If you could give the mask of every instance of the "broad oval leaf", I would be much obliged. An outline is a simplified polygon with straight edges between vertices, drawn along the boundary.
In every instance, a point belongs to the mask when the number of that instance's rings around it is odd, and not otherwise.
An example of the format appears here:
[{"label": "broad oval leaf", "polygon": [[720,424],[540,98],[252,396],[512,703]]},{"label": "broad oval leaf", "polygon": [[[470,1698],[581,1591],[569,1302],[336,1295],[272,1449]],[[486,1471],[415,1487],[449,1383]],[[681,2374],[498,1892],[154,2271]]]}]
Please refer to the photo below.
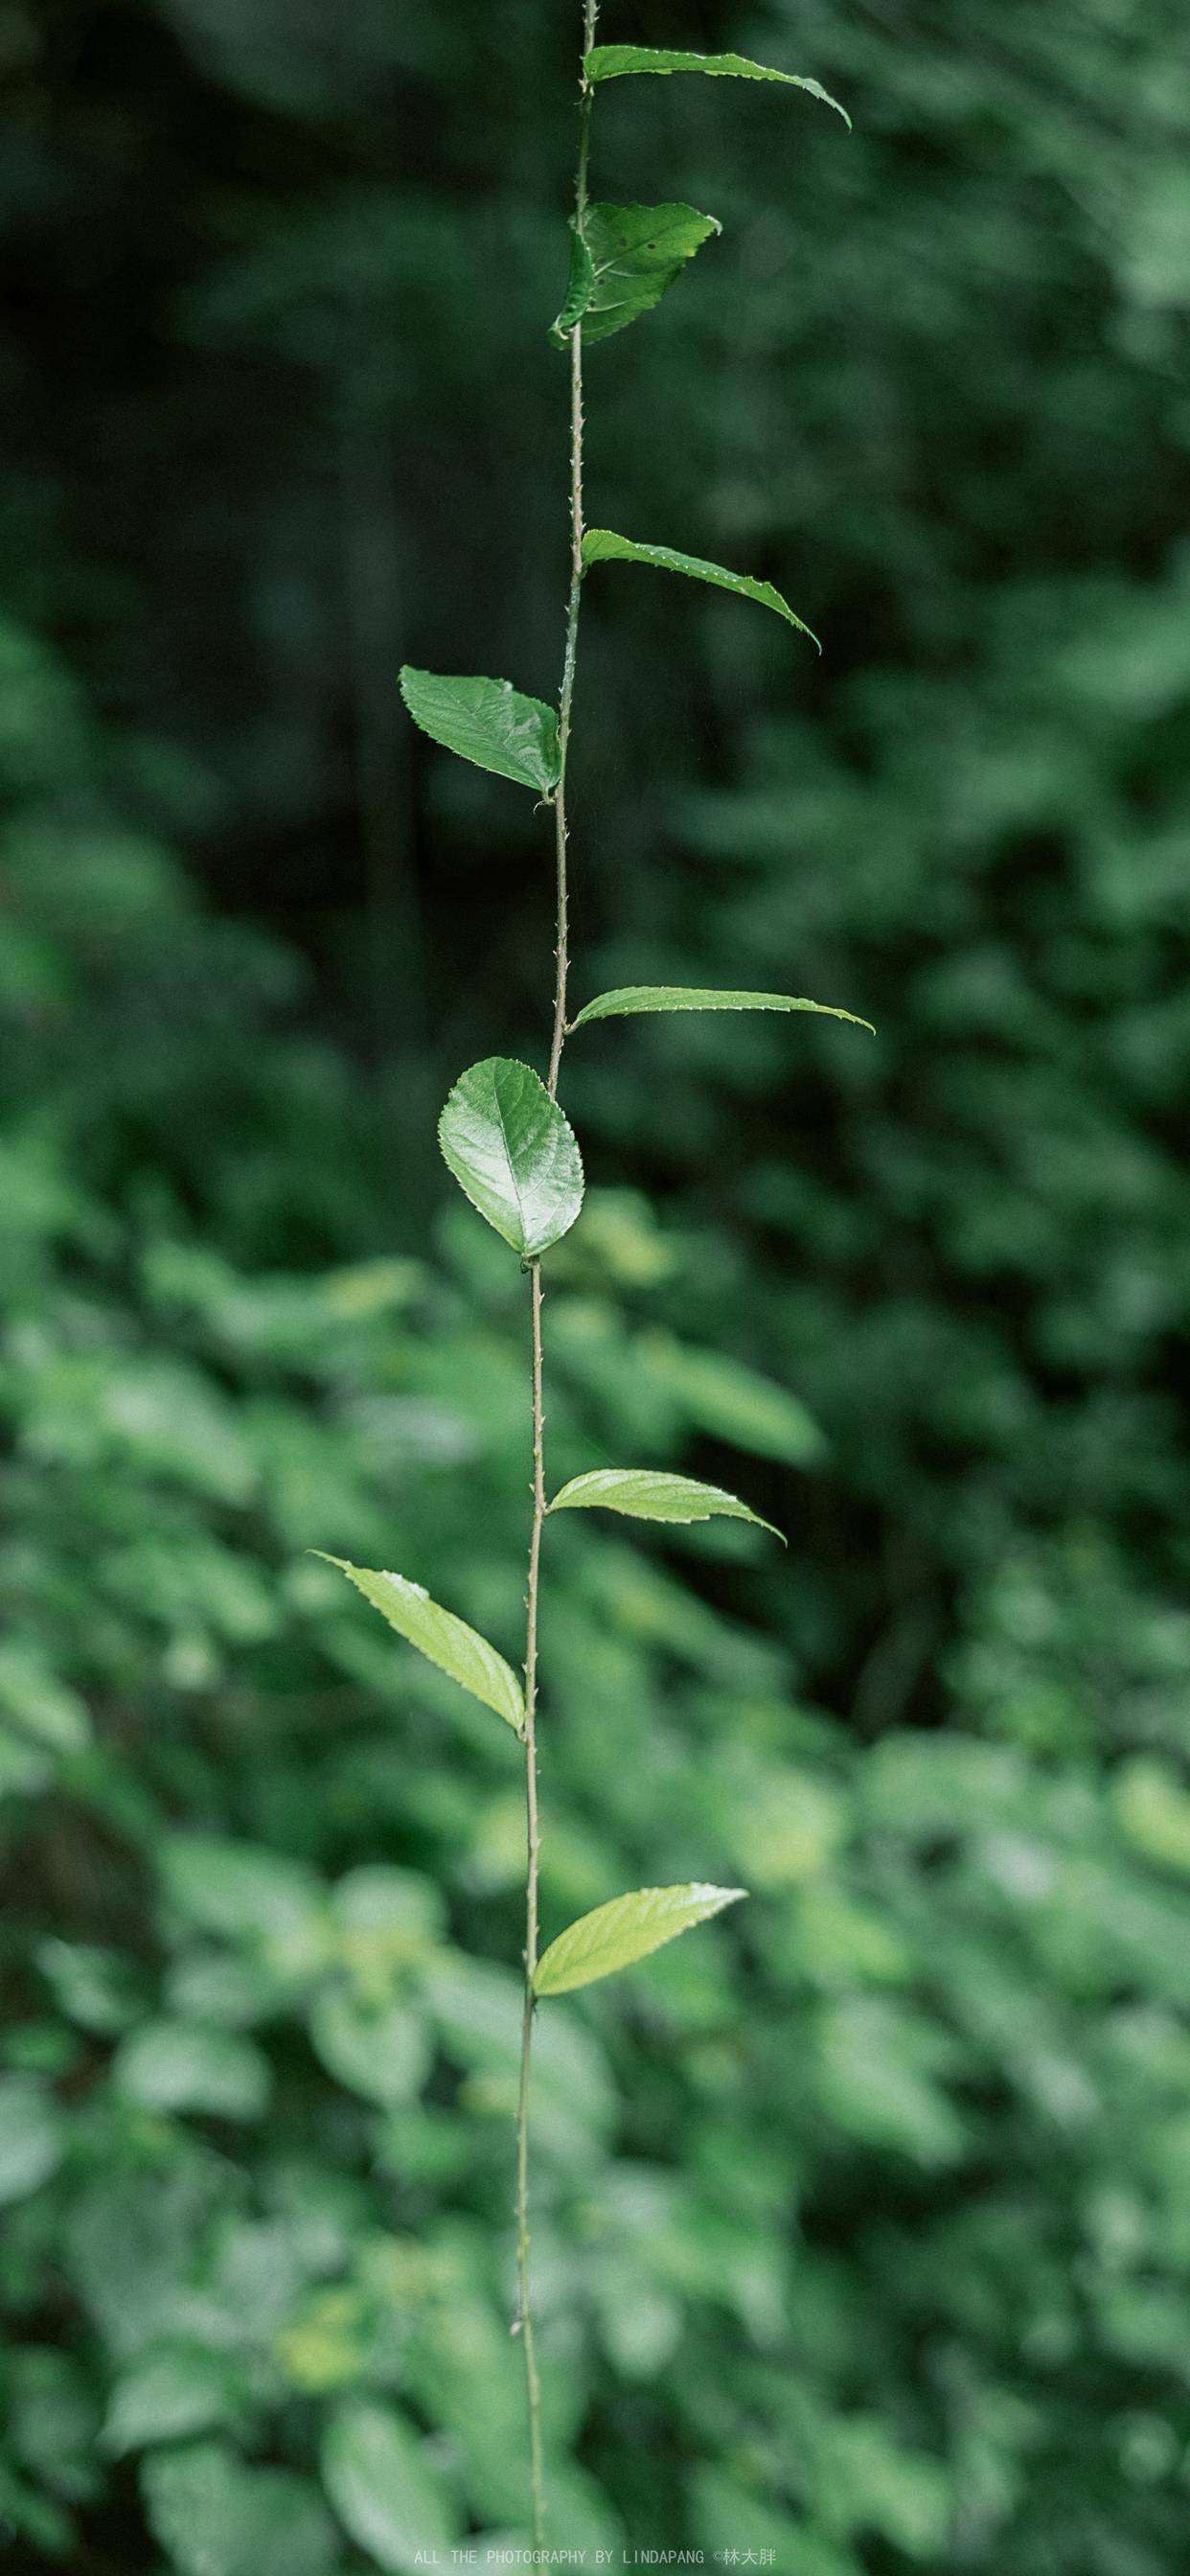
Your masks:
[{"label": "broad oval leaf", "polygon": [[640,563],[690,576],[708,584],[748,598],[772,610],[821,649],[818,637],[796,614],[772,584],[730,570],[706,559],[698,558],[667,547],[633,541],[607,529],[589,529],[583,537],[582,556],[584,568],[601,561],[620,561]]},{"label": "broad oval leaf", "polygon": [[619,988],[600,995],[583,1008],[569,1025],[571,1032],[586,1024],[614,1016],[641,1014],[716,1011],[760,1011],[824,1015],[858,1026],[875,1035],[872,1023],[837,1006],[826,1006],[809,999],[765,992],[658,986]]},{"label": "broad oval leaf", "polygon": [[521,1735],[525,1716],[522,1688],[516,1674],[497,1650],[463,1620],[437,1605],[421,1586],[394,1572],[361,1568],[322,1551],[312,1551],[342,1571],[402,1637],[475,1698],[498,1714]]},{"label": "broad oval leaf", "polygon": [[723,1888],[703,1883],[688,1883],[675,1886],[643,1889],[610,1901],[575,1921],[549,1946],[537,1964],[533,1982],[538,1996],[556,1995],[594,1982],[635,1963],[689,1928],[712,1917],[747,1894],[743,1888]]},{"label": "broad oval leaf", "polygon": [[340,2406],[331,2419],[322,2447],[322,2479],[334,2510],[352,2539],[374,2563],[394,2576],[413,2576],[416,2569],[448,2559],[460,2525],[423,2439],[395,2408],[367,2399],[353,2399]]},{"label": "broad oval leaf", "polygon": [[717,1516],[749,1522],[782,1539],[782,1533],[730,1493],[710,1484],[665,1471],[605,1469],[590,1472],[568,1481],[548,1507],[551,1512],[567,1509],[607,1508],[635,1518],[674,1524],[700,1523]]},{"label": "broad oval leaf", "polygon": [[580,1212],[585,1185],[578,1144],[567,1119],[536,1073],[522,1062],[493,1056],[469,1068],[452,1089],[439,1120],[439,1144],[447,1166],[477,1210],[524,1260],[535,1258],[568,1231]]},{"label": "broad oval leaf", "polygon": [[586,208],[581,239],[588,267],[584,301],[572,312],[577,266],[572,262],[570,293],[552,334],[559,346],[576,320],[582,319],[584,348],[609,337],[654,307],[703,243],[722,229],[718,221],[681,202],[655,206],[596,203]]},{"label": "broad oval leaf", "polygon": [[840,104],[814,79],[792,75],[732,53],[714,55],[630,45],[607,45],[593,48],[586,56],[585,69],[588,81],[601,82],[628,75],[691,72],[713,77],[726,77],[794,86],[835,111],[850,128],[851,120]]},{"label": "broad oval leaf", "polygon": [[573,216],[570,220],[571,240],[571,256],[566,296],[549,334],[556,347],[563,348],[576,325],[586,314],[595,281],[595,271],[592,255],[583,231]]},{"label": "broad oval leaf", "polygon": [[404,665],[400,674],[401,697],[413,721],[432,739],[477,766],[549,796],[557,784],[560,767],[556,712],[550,705],[517,692],[509,682],[485,677],[461,677],[433,674]]}]

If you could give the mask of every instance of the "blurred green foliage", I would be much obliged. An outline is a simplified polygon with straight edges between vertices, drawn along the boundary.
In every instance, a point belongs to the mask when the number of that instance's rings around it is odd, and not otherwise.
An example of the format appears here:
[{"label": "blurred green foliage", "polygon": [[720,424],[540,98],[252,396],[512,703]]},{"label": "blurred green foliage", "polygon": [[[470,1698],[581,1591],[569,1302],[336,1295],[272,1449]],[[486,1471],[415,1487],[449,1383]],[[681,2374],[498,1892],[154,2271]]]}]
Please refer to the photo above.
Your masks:
[{"label": "blurred green foliage", "polygon": [[[591,588],[576,756],[579,995],[642,979],[786,986],[871,1015],[878,1041],[817,1021],[640,1021],[582,1032],[568,1096],[597,1186],[550,1272],[552,1478],[631,1458],[724,1481],[791,1532],[788,1563],[736,1523],[661,1539],[560,1520],[548,1532],[545,1930],[641,1879],[743,1878],[753,1900],[623,1982],[543,2015],[536,2123],[539,2276],[558,2543],[765,2550],[796,2576],[1169,2576],[1190,2511],[1190,1835],[1185,1401],[1190,763],[1190,192],[1184,24],[1171,0],[675,4],[602,33],[738,49],[818,75],[854,112],[856,137],[775,93],[631,82],[600,107],[598,186],[706,205],[725,227],[649,323],[591,358],[589,460],[595,516],[775,578],[827,640],[822,668],[732,602],[645,580]],[[522,2535],[524,2467],[507,2230],[523,1824],[512,1735],[390,1640],[310,1547],[402,1568],[517,1657],[527,1496],[526,1315],[516,1270],[434,1171],[431,1118],[458,1067],[493,1046],[540,1055],[548,998],[549,857],[516,792],[457,770],[404,729],[393,684],[401,658],[554,687],[563,550],[563,379],[546,333],[563,288],[573,28],[531,0],[379,0],[327,20],[297,0],[6,0],[0,838],[2,1060],[0,1770],[4,1822],[0,2514],[14,2561],[95,2576],[355,2576],[472,2533]]]}]

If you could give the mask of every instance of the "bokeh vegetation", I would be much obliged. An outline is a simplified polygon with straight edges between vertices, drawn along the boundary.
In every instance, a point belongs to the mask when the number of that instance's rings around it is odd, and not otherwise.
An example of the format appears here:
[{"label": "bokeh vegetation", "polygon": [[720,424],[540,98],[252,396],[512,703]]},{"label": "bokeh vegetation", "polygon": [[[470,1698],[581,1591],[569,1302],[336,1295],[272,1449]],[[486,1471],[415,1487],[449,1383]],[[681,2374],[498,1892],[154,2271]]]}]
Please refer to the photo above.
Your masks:
[{"label": "bokeh vegetation", "polygon": [[[653,978],[799,989],[870,1015],[877,1041],[817,1022],[631,1022],[575,1045],[569,1098],[596,1187],[553,1260],[551,1438],[558,1477],[631,1456],[713,1475],[791,1531],[787,1563],[735,1524],[660,1543],[557,1524],[546,1609],[546,1928],[642,1879],[746,1878],[751,1904],[542,2026],[536,2193],[557,2543],[764,2550],[791,2576],[1169,2576],[1190,2510],[1188,1456],[1177,1363],[1187,1303],[1190,829],[1190,92],[1175,0],[657,2],[605,34],[736,48],[819,75],[853,110],[856,136],[769,93],[629,82],[599,119],[600,189],[691,198],[725,227],[647,327],[593,353],[589,477],[599,519],[775,578],[828,643],[822,666],[733,602],[609,572],[585,619],[577,940],[590,988]],[[564,367],[545,336],[563,285],[574,27],[531,0],[371,0],[335,14],[287,0],[6,0],[0,838],[3,1960],[0,2516],[15,2563],[100,2576],[360,2576],[466,2532],[521,2533],[525,2471],[507,2232],[523,1827],[514,1739],[389,1640],[310,1547],[419,1576],[516,1659],[528,1465],[522,1283],[434,1165],[432,1117],[453,1075],[488,1047],[540,1056],[548,1027],[549,851],[525,799],[434,754],[399,716],[399,660],[556,685]]]}]

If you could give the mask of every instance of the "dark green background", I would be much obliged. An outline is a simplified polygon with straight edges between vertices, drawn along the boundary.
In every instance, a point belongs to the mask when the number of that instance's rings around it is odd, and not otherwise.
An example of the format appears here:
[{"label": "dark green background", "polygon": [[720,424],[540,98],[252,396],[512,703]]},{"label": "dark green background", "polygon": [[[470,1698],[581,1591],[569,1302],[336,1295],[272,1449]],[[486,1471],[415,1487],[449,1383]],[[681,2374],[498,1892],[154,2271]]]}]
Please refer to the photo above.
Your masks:
[{"label": "dark green background", "polygon": [[[598,101],[596,193],[691,199],[725,226],[656,314],[588,359],[591,519],[775,579],[826,650],[742,603],[614,565],[588,585],[572,773],[576,991],[647,979],[782,987],[867,1014],[879,1036],[801,1019],[609,1023],[575,1041],[563,1079],[590,1176],[582,1224],[548,1262],[550,1480],[613,1460],[708,1473],[789,1531],[656,1535],[594,1516],[547,1533],[545,1931],[626,1886],[696,1876],[749,1884],[751,1902],[618,1983],[548,2009],[535,2131],[536,2242],[557,2545],[769,2551],[784,2576],[1173,2576],[1190,2518],[1190,1633],[1183,1349],[1190,1263],[1184,1135],[1190,1076],[1190,41],[1180,0],[775,0],[755,8],[619,5],[605,38],[735,48],[824,80],[857,131],[790,91],[688,80],[619,83]],[[436,1162],[433,1117],[461,1066],[495,1049],[544,1061],[551,980],[551,830],[525,794],[434,751],[399,713],[400,660],[557,687],[566,565],[566,367],[545,336],[565,279],[579,8],[522,0],[3,0],[0,970],[0,1722],[8,2068],[0,2078],[4,2420],[0,2507],[14,2562],[98,2576],[361,2576],[463,2532],[525,2536],[519,2359],[509,2339],[510,2094],[523,1858],[518,1748],[500,1724],[404,1653],[307,1548],[401,1567],[519,1656],[528,1473],[525,1285]],[[362,2400],[396,2446],[367,2549],[335,2464],[360,2436]]]}]

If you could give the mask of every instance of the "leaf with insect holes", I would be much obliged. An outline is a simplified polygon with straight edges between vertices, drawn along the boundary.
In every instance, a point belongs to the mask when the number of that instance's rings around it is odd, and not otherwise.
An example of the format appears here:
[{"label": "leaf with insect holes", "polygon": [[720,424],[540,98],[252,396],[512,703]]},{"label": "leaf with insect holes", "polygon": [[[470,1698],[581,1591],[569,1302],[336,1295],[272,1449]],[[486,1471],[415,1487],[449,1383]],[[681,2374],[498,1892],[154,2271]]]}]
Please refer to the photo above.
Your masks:
[{"label": "leaf with insect holes", "polygon": [[849,128],[851,121],[839,103],[815,80],[782,72],[732,53],[712,55],[630,45],[595,46],[585,57],[585,74],[591,82],[601,82],[629,75],[645,74],[664,75],[685,72],[787,85],[800,89],[841,116]]},{"label": "leaf with insect holes", "polygon": [[401,695],[412,719],[432,740],[481,768],[549,796],[557,784],[560,767],[556,713],[550,705],[517,692],[509,682],[485,677],[459,677],[435,674],[404,666],[400,674]]},{"label": "leaf with insect holes", "polygon": [[605,1469],[593,1471],[568,1481],[548,1507],[551,1512],[567,1509],[607,1508],[634,1518],[673,1524],[695,1524],[717,1516],[749,1522],[782,1539],[782,1533],[730,1493],[710,1484],[665,1471]]},{"label": "leaf with insect holes", "polygon": [[523,1731],[525,1714],[522,1688],[515,1673],[498,1651],[464,1621],[436,1604],[421,1586],[393,1572],[361,1568],[324,1551],[312,1551],[340,1570],[403,1638],[476,1699],[499,1715],[520,1735]]},{"label": "leaf with insect holes", "polygon": [[541,1997],[561,1994],[603,1978],[633,1964],[688,1929],[743,1898],[748,1891],[694,1882],[675,1886],[643,1889],[610,1901],[575,1921],[548,1947],[538,1963],[533,1979],[534,1991]]},{"label": "leaf with insect holes", "polygon": [[570,1025],[571,1032],[584,1025],[615,1016],[654,1013],[674,1013],[716,1011],[759,1011],[823,1015],[855,1025],[875,1034],[872,1023],[839,1007],[823,1005],[809,999],[765,992],[658,986],[619,988],[600,995],[582,1009]]},{"label": "leaf with insect holes", "polygon": [[735,572],[706,559],[694,557],[668,547],[636,542],[607,529],[588,529],[581,544],[584,569],[597,562],[616,561],[639,563],[683,574],[757,602],[774,611],[821,650],[821,645],[811,629],[799,618],[772,584]]},{"label": "leaf with insect holes", "polygon": [[[551,335],[558,347],[581,318],[584,349],[612,335],[655,306],[705,240],[722,232],[718,221],[681,202],[655,206],[596,203],[586,208],[581,235],[576,240],[567,301]],[[581,301],[575,301],[581,254],[585,254],[586,267],[581,288]]]},{"label": "leaf with insect holes", "polygon": [[439,1143],[446,1165],[476,1209],[523,1259],[534,1259],[567,1232],[580,1212],[585,1187],[578,1143],[566,1118],[536,1073],[521,1061],[492,1057],[469,1068],[452,1089],[439,1121]]}]

